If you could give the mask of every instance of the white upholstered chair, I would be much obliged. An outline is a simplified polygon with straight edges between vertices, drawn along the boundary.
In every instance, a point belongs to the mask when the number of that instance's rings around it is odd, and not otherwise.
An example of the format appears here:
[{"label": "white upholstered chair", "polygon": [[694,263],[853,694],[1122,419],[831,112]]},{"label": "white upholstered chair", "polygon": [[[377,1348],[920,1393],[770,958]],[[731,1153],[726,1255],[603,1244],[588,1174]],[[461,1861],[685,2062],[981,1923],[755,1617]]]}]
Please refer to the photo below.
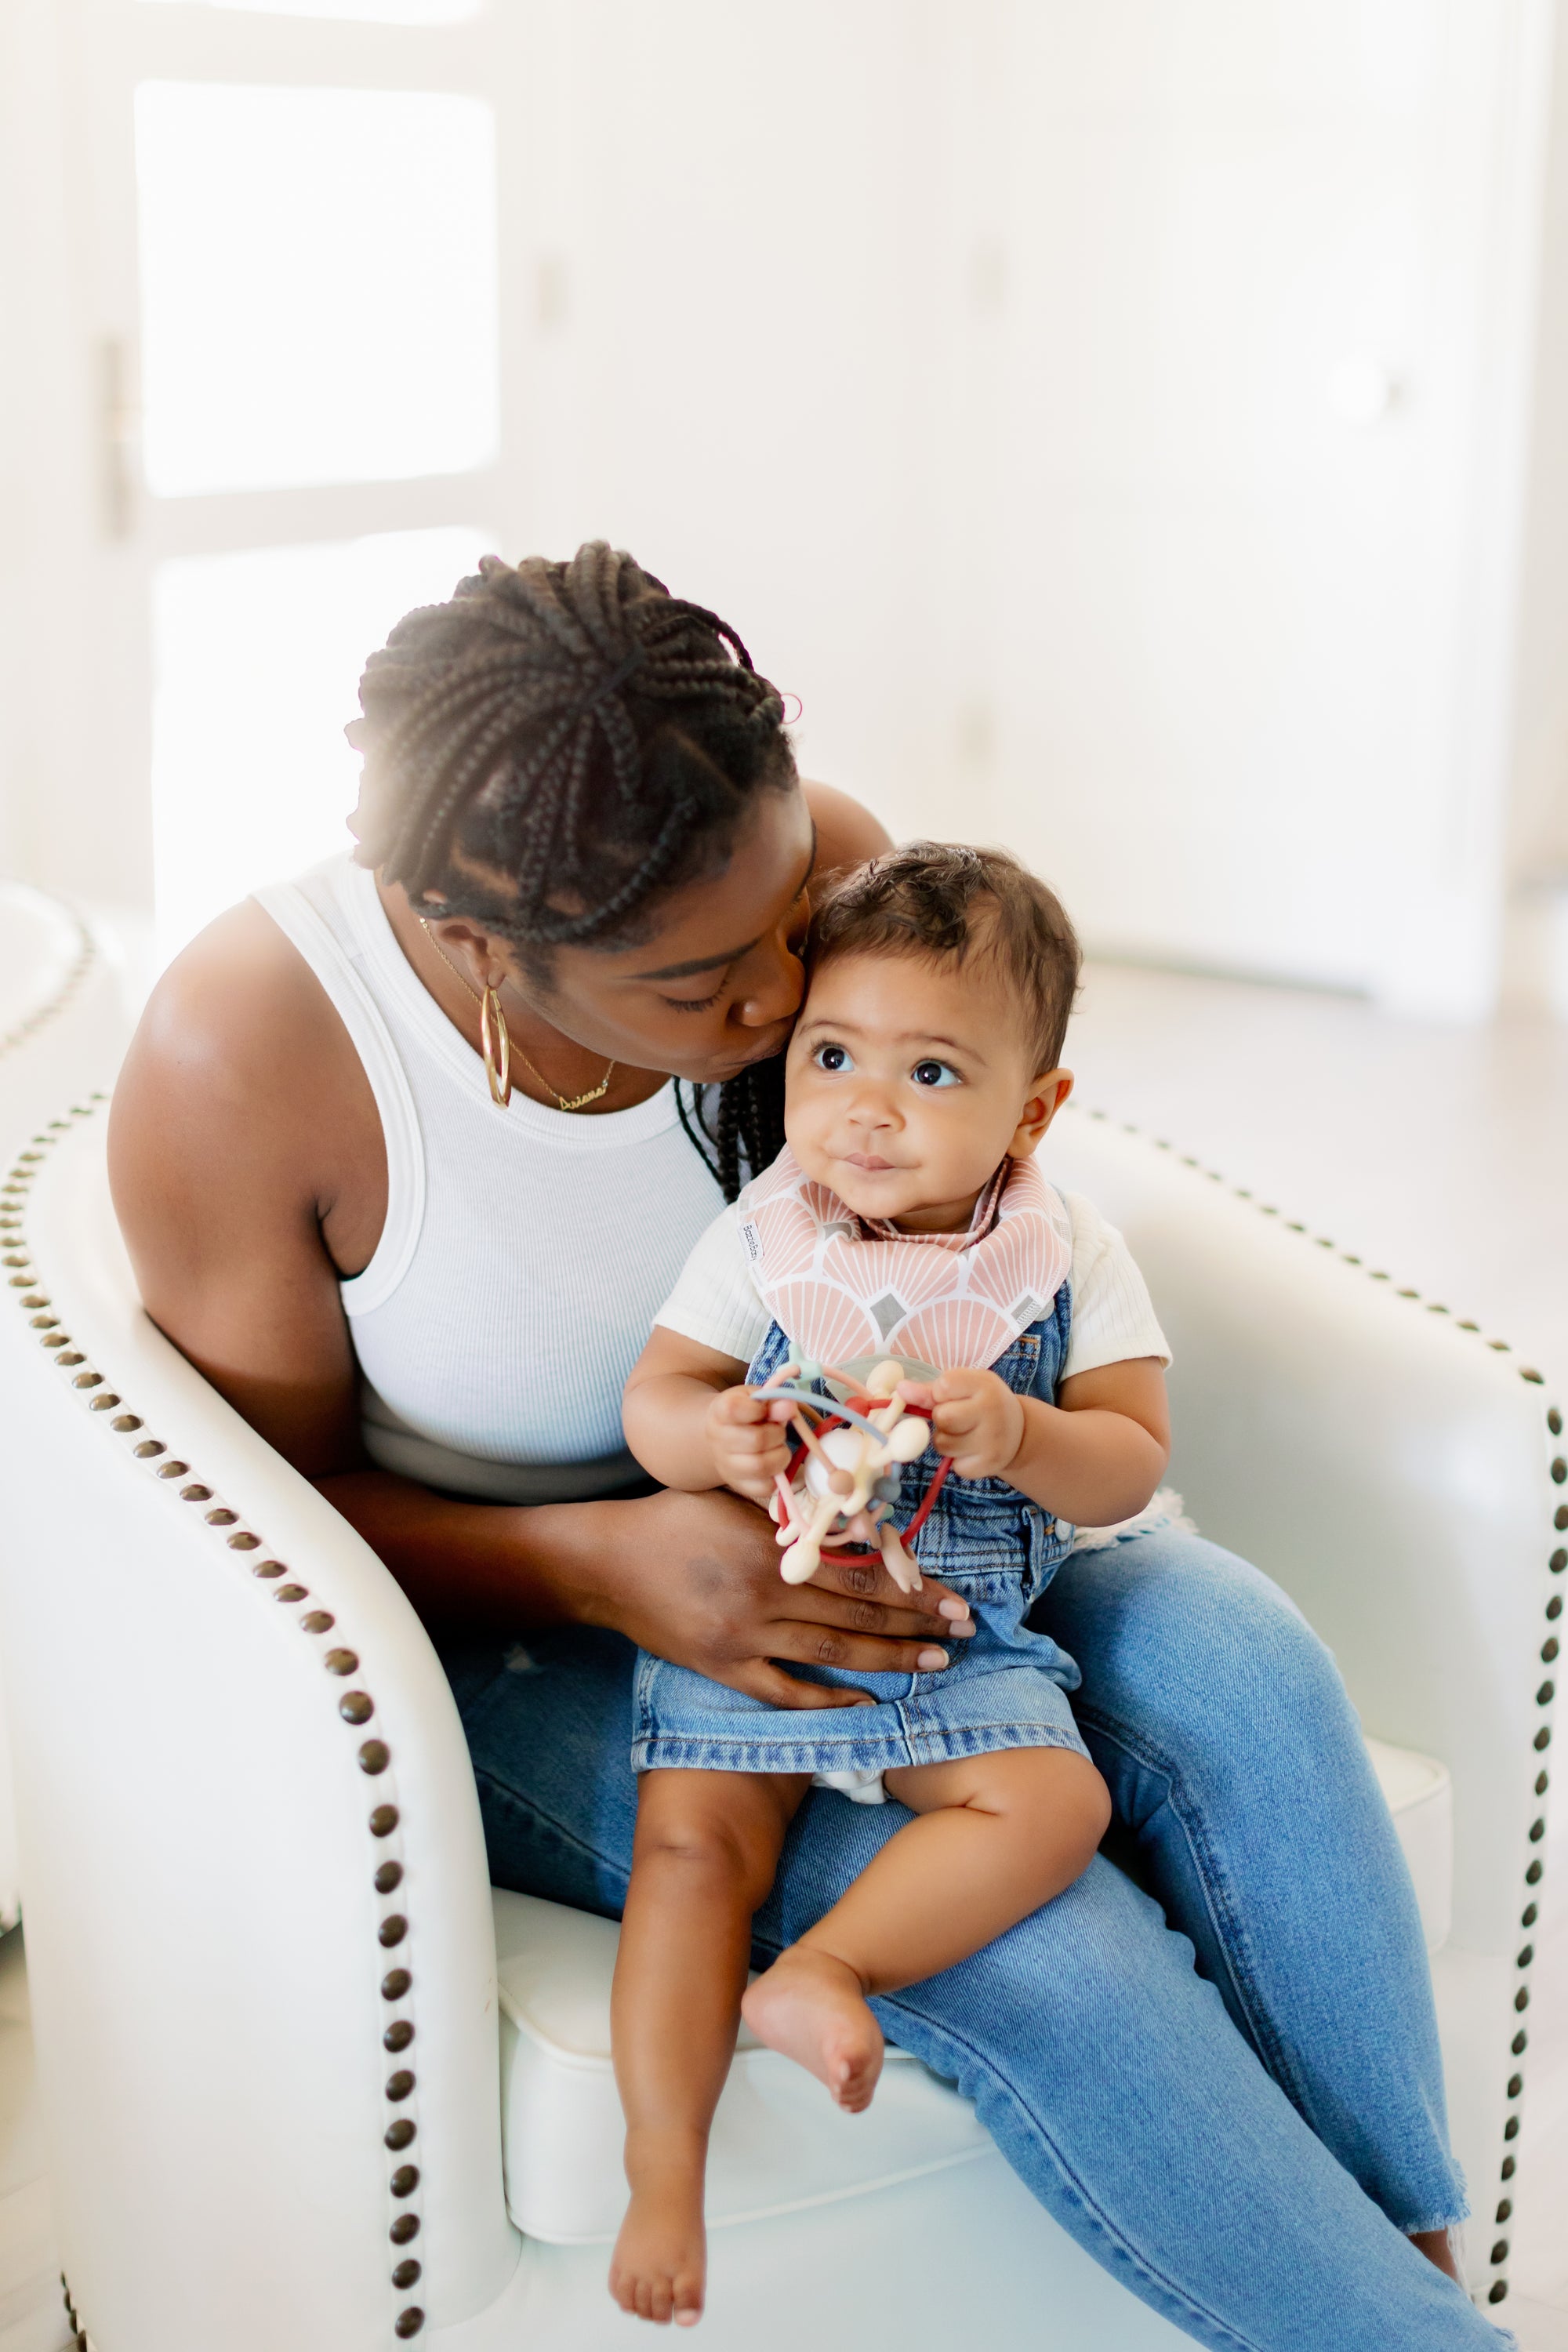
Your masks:
[{"label": "white upholstered chair", "polygon": [[8,1160],[30,1131],[93,1087],[110,1085],[122,1056],[131,1028],[113,942],[71,907],[42,891],[16,882],[0,881],[0,1146]]},{"label": "white upholstered chair", "polygon": [[[18,1758],[24,1898],[56,2217],[79,2326],[103,2352],[372,2352],[417,2335],[450,2352],[594,2352],[631,2340],[603,2284],[620,2201],[619,2120],[606,2049],[611,1925],[489,1888],[474,1785],[454,1706],[426,1635],[391,1578],[352,1530],[220,1401],[142,1317],[107,1201],[100,1107],[46,1128],[6,1180],[9,1308],[0,1320],[8,1527],[0,1586],[0,1633]],[[1445,2034],[1456,2137],[1476,2198],[1473,2289],[1499,2301],[1527,2018],[1529,1912],[1538,1865],[1561,1549],[1559,1419],[1536,1372],[1150,1140],[1075,1113],[1052,1139],[1050,1170],[1125,1226],[1174,1343],[1175,1479],[1199,1525],[1275,1574],[1335,1647],[1378,1753],[1421,1890]],[[1051,2346],[1054,2352],[1172,2352],[1184,2339],[1097,2269],[1024,2194],[961,2099],[907,2059],[894,2061],[869,2118],[845,2119],[786,2062],[761,2050],[739,2056],[714,2134],[710,2352]]]},{"label": "white upholstered chair", "polygon": [[[13,882],[0,882],[0,1164],[9,1165],[37,1127],[67,1102],[112,1080],[129,1034],[127,1013],[114,963],[104,941],[72,908],[41,891]],[[18,1916],[19,1880],[9,1749],[0,1709],[0,1933],[11,1928]],[[0,1489],[0,1543],[5,1537],[5,1496]]]}]

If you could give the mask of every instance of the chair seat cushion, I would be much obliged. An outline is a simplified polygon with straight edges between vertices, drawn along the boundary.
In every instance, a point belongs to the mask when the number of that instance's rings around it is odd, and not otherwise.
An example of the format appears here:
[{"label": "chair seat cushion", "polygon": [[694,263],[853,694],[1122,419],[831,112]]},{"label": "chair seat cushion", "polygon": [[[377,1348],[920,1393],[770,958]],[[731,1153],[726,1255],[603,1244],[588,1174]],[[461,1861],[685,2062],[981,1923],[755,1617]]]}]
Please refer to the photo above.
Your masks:
[{"label": "chair seat cushion", "polygon": [[[618,1932],[614,1923],[539,1899],[494,1891],[501,2019],[502,2118],[508,2204],[516,2224],[531,2236],[563,2244],[612,2240],[627,2198],[621,2162],[623,2120],[610,2059],[609,1998]],[[968,2103],[905,2053],[890,2050],[876,2101],[868,2114],[851,2117],[836,2109],[821,2084],[742,2032],[710,2141],[707,2205],[710,2226],[758,2219],[851,2196],[983,2156],[992,2145]]]},{"label": "chair seat cushion", "polygon": [[[610,2056],[609,2003],[617,1938],[615,1923],[534,1897],[493,1891],[501,2020],[502,2122],[508,2202],[513,2220],[529,2236],[563,2244],[608,2242],[617,2231],[626,2195],[621,2164],[622,2118]],[[750,2221],[837,2200],[971,2160],[992,2146],[968,2103],[904,2053],[891,2050],[876,2100],[863,2116],[842,2115],[814,2077],[757,2042],[743,2028],[712,2131],[708,2175],[708,2217],[710,2226]],[[1441,1764],[1372,1741],[1371,1753],[1412,1868],[1430,1949],[1446,1937],[1452,1874],[1448,1777]]]},{"label": "chair seat cushion", "polygon": [[1435,1953],[1446,1944],[1451,1927],[1454,1876],[1452,1783],[1447,1766],[1431,1758],[1369,1738],[1367,1747],[1409,1866],[1428,1952]]}]

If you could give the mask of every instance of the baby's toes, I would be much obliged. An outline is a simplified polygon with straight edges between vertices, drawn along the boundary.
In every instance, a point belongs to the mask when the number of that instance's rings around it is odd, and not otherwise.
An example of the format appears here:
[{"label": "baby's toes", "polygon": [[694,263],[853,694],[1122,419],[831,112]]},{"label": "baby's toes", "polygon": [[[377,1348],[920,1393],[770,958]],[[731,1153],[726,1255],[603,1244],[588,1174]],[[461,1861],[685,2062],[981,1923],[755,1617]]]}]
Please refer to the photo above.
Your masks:
[{"label": "baby's toes", "polygon": [[870,2031],[864,2040],[857,2037],[846,2046],[842,2046],[837,2056],[832,2092],[838,2105],[851,2114],[862,2112],[870,2105],[879,2078],[882,2053],[880,2035],[868,2011],[865,2021]]},{"label": "baby's toes", "polygon": [[613,2290],[624,2311],[645,2320],[653,2320],[656,2281],[653,2274],[630,2266],[621,2273],[618,2287],[613,2283]]}]

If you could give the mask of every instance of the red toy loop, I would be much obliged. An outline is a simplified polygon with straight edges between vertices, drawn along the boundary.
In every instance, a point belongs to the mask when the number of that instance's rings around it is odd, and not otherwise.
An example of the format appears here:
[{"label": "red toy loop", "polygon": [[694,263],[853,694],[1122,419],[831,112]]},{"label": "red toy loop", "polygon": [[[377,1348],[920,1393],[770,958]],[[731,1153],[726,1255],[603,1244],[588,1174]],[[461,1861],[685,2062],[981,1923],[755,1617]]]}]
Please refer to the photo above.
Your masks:
[{"label": "red toy loop", "polygon": [[[907,1550],[923,1528],[952,1465],[952,1457],[943,1456],[909,1524],[898,1533]],[[847,1549],[832,1546],[832,1559],[852,1565],[882,1564],[881,1552]],[[801,1444],[792,1454],[786,1475],[787,1483],[792,1484],[809,1450]],[[847,1425],[839,1415],[829,1415],[818,1423],[816,1433],[820,1436],[832,1429]],[[852,1410],[860,1411],[875,1405],[879,1400],[851,1399]],[[931,1414],[912,1406],[907,1409],[912,1416],[931,1420]]]}]

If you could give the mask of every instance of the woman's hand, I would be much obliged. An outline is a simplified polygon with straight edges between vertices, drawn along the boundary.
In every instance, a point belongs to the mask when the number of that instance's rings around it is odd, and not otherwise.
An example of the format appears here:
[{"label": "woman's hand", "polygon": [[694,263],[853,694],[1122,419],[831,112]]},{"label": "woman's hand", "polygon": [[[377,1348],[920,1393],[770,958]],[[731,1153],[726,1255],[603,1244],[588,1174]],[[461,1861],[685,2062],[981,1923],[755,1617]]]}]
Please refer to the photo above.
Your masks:
[{"label": "woman's hand", "polygon": [[782,1400],[741,1385],[725,1389],[713,1398],[705,1413],[704,1430],[718,1480],[738,1495],[765,1507],[774,1494],[774,1478],[787,1475],[791,1448],[786,1428],[797,1409],[792,1400]]},{"label": "woman's hand", "polygon": [[961,1370],[946,1372],[933,1383],[901,1382],[898,1392],[906,1403],[931,1412],[933,1441],[942,1454],[951,1456],[957,1475],[969,1479],[1005,1475],[1018,1454],[1026,1431],[1024,1403],[997,1374],[988,1370]]},{"label": "woman's hand", "polygon": [[964,1602],[931,1579],[919,1595],[903,1596],[880,1565],[825,1560],[812,1581],[792,1587],[782,1580],[773,1524],[753,1507],[721,1491],[694,1495],[668,1490],[642,1499],[567,1507],[595,1523],[595,1555],[577,1612],[584,1621],[613,1627],[653,1654],[745,1692],[769,1705],[794,1709],[863,1704],[868,1695],[801,1680],[785,1670],[789,1664],[825,1665],[865,1673],[930,1673],[948,1662],[952,1643],[973,1632]]}]

